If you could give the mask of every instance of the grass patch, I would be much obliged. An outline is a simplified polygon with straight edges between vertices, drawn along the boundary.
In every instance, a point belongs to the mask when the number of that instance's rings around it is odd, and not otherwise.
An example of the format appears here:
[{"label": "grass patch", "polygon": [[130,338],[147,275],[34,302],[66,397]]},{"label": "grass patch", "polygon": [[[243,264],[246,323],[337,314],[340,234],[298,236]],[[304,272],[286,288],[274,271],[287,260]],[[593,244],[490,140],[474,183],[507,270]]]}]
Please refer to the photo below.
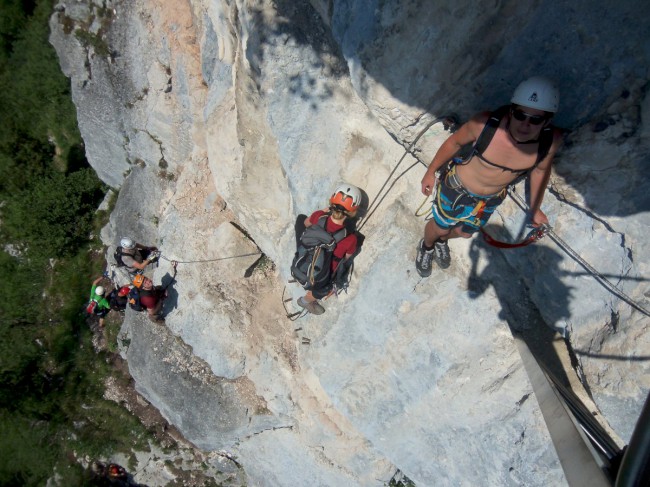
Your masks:
[{"label": "grass patch", "polygon": [[108,45],[100,35],[79,28],[75,30],[74,35],[81,43],[84,47],[92,47],[95,53],[100,56],[105,57],[110,54],[110,50]]}]

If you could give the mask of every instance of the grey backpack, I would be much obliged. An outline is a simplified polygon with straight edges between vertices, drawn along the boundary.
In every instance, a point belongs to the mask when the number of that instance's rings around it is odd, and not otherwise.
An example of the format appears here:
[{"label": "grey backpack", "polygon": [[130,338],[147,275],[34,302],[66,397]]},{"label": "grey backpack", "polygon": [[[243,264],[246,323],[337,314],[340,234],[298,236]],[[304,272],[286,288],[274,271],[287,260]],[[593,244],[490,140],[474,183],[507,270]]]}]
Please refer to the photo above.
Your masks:
[{"label": "grey backpack", "polygon": [[320,217],[317,223],[306,228],[300,238],[300,242],[291,265],[291,274],[305,289],[310,290],[326,286],[331,281],[331,266],[333,255],[333,250],[340,241],[347,236],[347,230],[343,228],[332,234],[326,230],[327,214]]}]

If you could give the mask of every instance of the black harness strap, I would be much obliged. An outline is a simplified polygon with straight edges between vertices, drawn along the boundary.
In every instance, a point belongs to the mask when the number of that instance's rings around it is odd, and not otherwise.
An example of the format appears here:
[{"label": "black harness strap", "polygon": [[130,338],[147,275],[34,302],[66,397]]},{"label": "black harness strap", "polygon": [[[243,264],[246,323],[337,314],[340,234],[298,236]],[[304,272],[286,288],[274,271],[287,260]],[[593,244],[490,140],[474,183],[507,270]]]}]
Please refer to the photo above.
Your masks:
[{"label": "black harness strap", "polygon": [[[471,153],[467,160],[477,154],[482,155],[491,142],[493,137],[503,118],[510,111],[510,105],[505,105],[492,112],[474,145]],[[538,139],[538,153],[536,161],[533,167],[525,172],[528,172],[538,166],[541,162],[548,154],[553,141],[553,126],[549,125],[543,128]]]}]

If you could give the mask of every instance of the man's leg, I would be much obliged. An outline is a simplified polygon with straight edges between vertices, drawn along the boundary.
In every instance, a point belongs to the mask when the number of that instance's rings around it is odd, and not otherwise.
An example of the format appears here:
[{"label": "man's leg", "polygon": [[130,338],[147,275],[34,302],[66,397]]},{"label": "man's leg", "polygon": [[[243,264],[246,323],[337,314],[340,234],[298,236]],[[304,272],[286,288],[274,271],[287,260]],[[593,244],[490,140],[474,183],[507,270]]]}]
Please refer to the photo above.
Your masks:
[{"label": "man's leg", "polygon": [[98,314],[99,320],[99,327],[102,328],[104,327],[105,323],[105,318],[106,316],[110,310],[111,309],[106,309],[102,308]]},{"label": "man's leg", "polygon": [[447,239],[456,237],[453,229],[447,229],[441,228],[432,218],[425,226],[424,237],[417,246],[416,269],[422,278],[431,275],[433,259],[443,269],[449,267],[450,263],[450,256]]},{"label": "man's leg", "polygon": [[424,246],[430,249],[433,248],[434,243],[440,239],[446,240],[448,238],[454,238],[450,236],[451,232],[452,234],[451,229],[444,229],[437,225],[433,219],[430,219],[425,226],[424,235]]},{"label": "man's leg", "polygon": [[317,315],[324,314],[325,310],[319,302],[317,298],[313,295],[312,291],[308,291],[305,296],[302,297],[297,300],[298,305],[306,309],[311,313]]},{"label": "man's leg", "polygon": [[470,238],[475,234],[473,233],[469,233],[465,232],[462,225],[458,225],[451,230],[446,240],[456,238]]}]

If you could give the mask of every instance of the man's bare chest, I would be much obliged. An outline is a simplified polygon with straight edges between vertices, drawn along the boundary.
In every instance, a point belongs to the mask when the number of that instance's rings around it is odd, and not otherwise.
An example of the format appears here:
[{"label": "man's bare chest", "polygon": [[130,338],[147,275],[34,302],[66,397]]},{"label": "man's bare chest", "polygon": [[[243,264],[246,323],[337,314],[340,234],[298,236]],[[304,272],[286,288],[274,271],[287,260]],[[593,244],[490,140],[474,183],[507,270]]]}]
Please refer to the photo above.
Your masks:
[{"label": "man's bare chest", "polygon": [[537,161],[538,153],[538,145],[537,141],[530,143],[518,143],[512,139],[506,131],[500,128],[496,132],[489,145],[483,152],[483,154],[478,154],[473,158],[477,160],[477,166],[482,167],[488,171],[514,172],[517,173],[528,171],[534,167]]}]

